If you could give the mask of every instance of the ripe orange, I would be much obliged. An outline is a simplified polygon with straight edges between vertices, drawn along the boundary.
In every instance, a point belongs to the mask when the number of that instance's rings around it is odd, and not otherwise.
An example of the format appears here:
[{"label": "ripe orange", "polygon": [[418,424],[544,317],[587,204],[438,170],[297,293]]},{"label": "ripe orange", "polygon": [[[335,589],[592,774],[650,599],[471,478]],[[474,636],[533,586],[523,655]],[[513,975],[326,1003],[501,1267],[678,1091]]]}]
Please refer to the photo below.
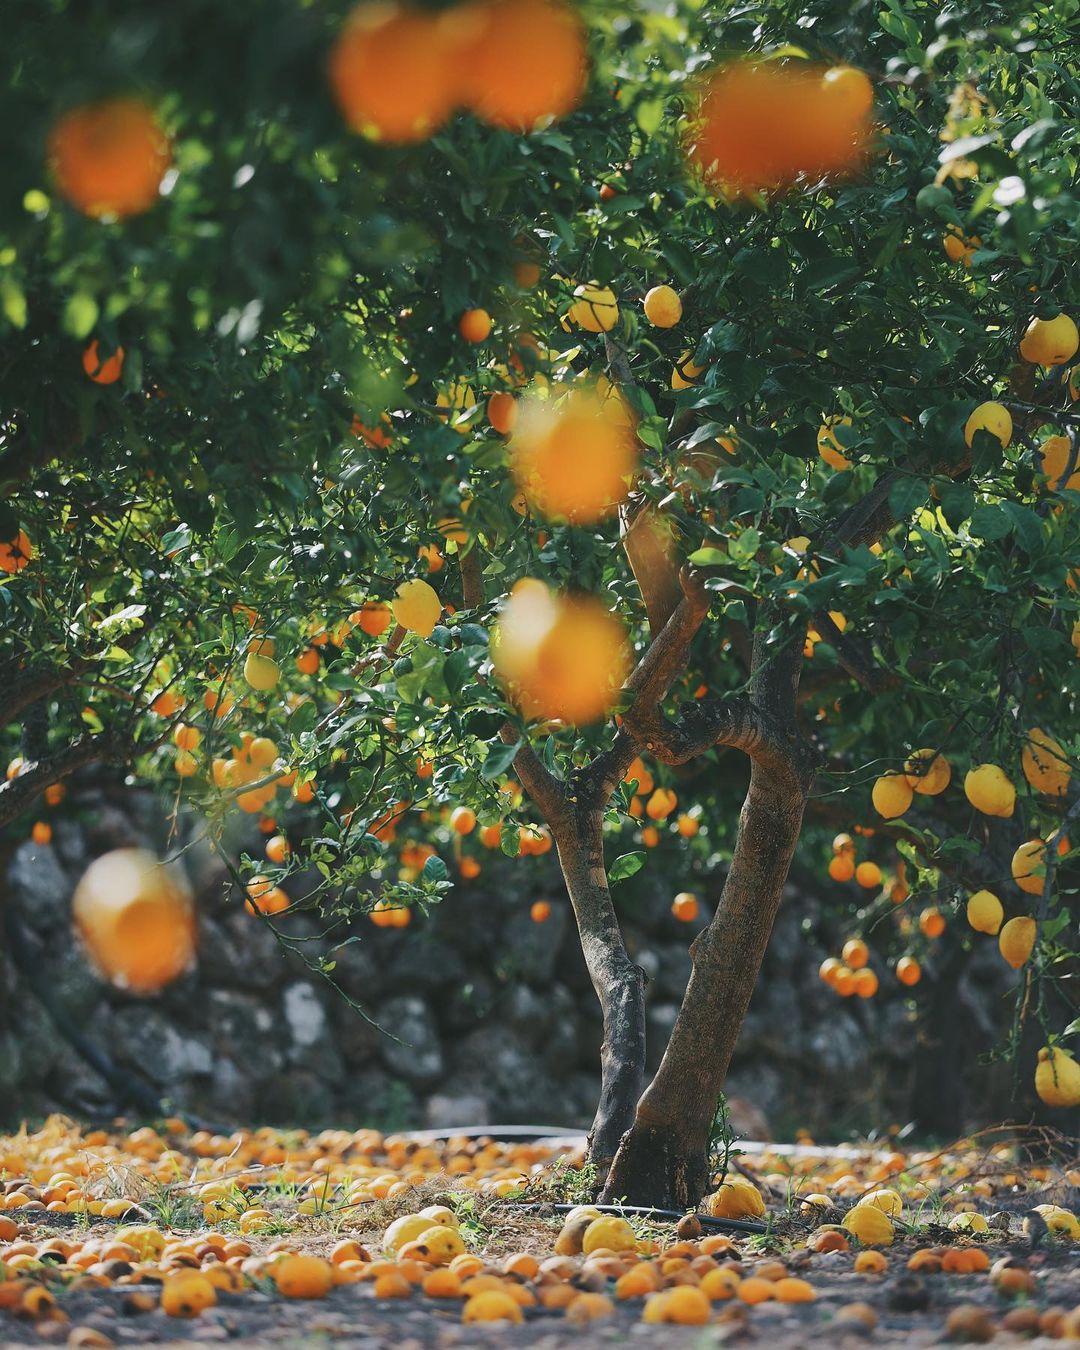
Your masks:
[{"label": "ripe orange", "polygon": [[459,870],[462,877],[467,880],[475,879],[481,872],[481,866],[478,860],[469,856],[465,856],[460,861],[459,866]]},{"label": "ripe orange", "polygon": [[921,978],[921,967],[916,959],[906,955],[898,961],[896,967],[896,974],[899,981],[906,986],[912,986],[918,983]]},{"label": "ripe orange", "polygon": [[879,984],[878,977],[869,967],[856,970],[854,978],[854,991],[857,996],[864,998],[871,998],[878,990]]},{"label": "ripe orange", "polygon": [[932,939],[938,937],[945,931],[946,921],[940,910],[935,907],[928,907],[921,912],[919,919],[919,927],[925,936]]},{"label": "ripe orange", "polygon": [[373,449],[385,449],[391,444],[392,438],[390,430],[390,422],[388,417],[384,412],[375,427],[370,427],[363,423],[359,416],[354,415],[350,428],[351,434],[362,440]]},{"label": "ripe orange", "polygon": [[466,835],[472,832],[476,825],[477,819],[475,812],[470,808],[465,806],[459,806],[451,813],[450,822],[452,829],[459,834]]},{"label": "ripe orange", "polygon": [[126,217],[144,212],[154,204],[165,173],[171,162],[171,147],[151,108],[138,98],[120,97],[76,107],[57,120],[48,137],[49,165],[60,193],[82,213],[94,217]]},{"label": "ripe orange", "polygon": [[458,330],[463,339],[469,343],[476,344],[484,342],[490,334],[492,327],[491,317],[487,311],[481,308],[465,310],[458,320]]},{"label": "ripe orange", "polygon": [[854,938],[846,942],[842,950],[843,961],[852,969],[857,970],[866,966],[869,958],[869,950],[867,945],[862,939]]},{"label": "ripe orange", "polygon": [[264,879],[262,885],[253,890],[250,884],[248,890],[249,897],[245,902],[245,908],[248,912],[253,914],[257,912],[267,916],[283,912],[289,908],[290,902],[288,895],[279,887],[269,885]]},{"label": "ripe orange", "polygon": [[367,601],[360,608],[357,624],[366,635],[374,637],[378,637],[389,628],[392,616],[390,606],[384,602],[378,601]]},{"label": "ripe orange", "polygon": [[33,556],[33,547],[25,531],[19,530],[14,538],[0,543],[0,570],[8,574],[14,574],[25,568]]},{"label": "ripe orange", "polygon": [[484,826],[480,829],[479,836],[481,844],[488,848],[496,848],[500,846],[502,835],[502,825],[498,823]]},{"label": "ripe orange", "polygon": [[864,161],[871,134],[872,88],[863,72],[844,67],[826,70],[803,62],[789,64],[735,60],[720,64],[702,84],[694,117],[690,153],[698,167],[710,182],[729,191],[746,192],[788,187],[801,177],[811,179],[850,173]]},{"label": "ripe orange", "polygon": [[502,608],[491,651],[497,673],[526,717],[557,719],[577,725],[598,720],[609,711],[629,670],[629,650],[623,625],[596,597],[559,595],[536,579],[526,578],[516,584]]},{"label": "ripe orange", "polygon": [[541,923],[545,922],[549,919],[551,912],[551,906],[549,902],[541,900],[533,902],[530,908],[530,917],[534,923]]},{"label": "ripe orange", "polygon": [[165,717],[173,716],[183,706],[183,700],[178,693],[172,690],[165,690],[158,694],[150,704],[151,711],[160,716]]},{"label": "ripe orange", "polygon": [[855,876],[855,864],[853,855],[845,853],[838,853],[830,861],[828,869],[829,875],[835,882],[848,882]]},{"label": "ripe orange", "polygon": [[471,28],[472,38],[463,48],[460,55],[463,101],[476,115],[498,127],[521,132],[530,130],[541,118],[565,116],[578,104],[586,84],[587,66],[584,28],[574,9],[558,0],[480,0],[463,8],[462,25]]},{"label": "ripe orange", "polygon": [[541,269],[538,263],[527,260],[519,260],[513,264],[512,273],[515,283],[520,289],[529,290],[538,284],[541,274]]},{"label": "ripe orange", "polygon": [[40,846],[46,846],[51,842],[52,836],[52,827],[48,822],[40,821],[36,821],[32,827],[31,834],[31,838],[34,843]]},{"label": "ripe orange", "polygon": [[501,435],[506,435],[512,432],[517,422],[518,414],[518,405],[513,395],[506,392],[497,392],[490,397],[487,404],[487,415],[489,423],[496,432]]},{"label": "ripe orange", "polygon": [[414,142],[426,138],[446,121],[455,105],[455,51],[448,19],[390,0],[370,0],[354,8],[330,52],[328,72],[332,93],[349,128],[376,139],[394,143]]},{"label": "ripe orange", "polygon": [[873,889],[881,885],[882,875],[880,868],[876,863],[868,861],[858,865],[855,872],[855,880],[862,888]]},{"label": "ripe orange", "polygon": [[280,834],[276,834],[267,840],[265,850],[268,861],[279,865],[283,863],[291,852],[291,847],[286,837]]},{"label": "ripe orange", "polygon": [[147,851],[125,847],[98,857],[87,869],[77,886],[72,907],[73,919],[96,965],[113,983],[137,993],[154,993],[189,968],[195,953],[195,918],[189,890]]},{"label": "ripe orange", "polygon": [[112,384],[120,379],[125,355],[123,346],[119,346],[104,361],[99,357],[99,342],[95,339],[85,348],[82,358],[83,371],[95,382],[104,385]]},{"label": "ripe orange", "polygon": [[549,518],[567,519],[572,524],[592,524],[610,515],[627,495],[639,461],[632,417],[620,397],[602,398],[595,388],[574,389],[558,401],[526,400],[510,443],[511,466],[515,480],[533,507]]},{"label": "ripe orange", "polygon": [[696,896],[691,893],[680,893],[674,897],[671,907],[671,911],[675,918],[682,922],[693,922],[698,916],[700,907]]},{"label": "ripe orange", "polygon": [[295,660],[297,669],[301,674],[310,675],[314,674],[319,670],[320,662],[320,655],[317,647],[311,646],[298,654]]}]

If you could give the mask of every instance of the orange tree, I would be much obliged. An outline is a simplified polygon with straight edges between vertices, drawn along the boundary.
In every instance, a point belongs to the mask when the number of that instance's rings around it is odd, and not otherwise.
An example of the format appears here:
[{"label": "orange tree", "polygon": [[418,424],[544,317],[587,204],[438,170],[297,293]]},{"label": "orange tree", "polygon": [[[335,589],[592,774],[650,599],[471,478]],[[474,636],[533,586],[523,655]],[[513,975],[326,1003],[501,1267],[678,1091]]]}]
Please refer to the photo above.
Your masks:
[{"label": "orange tree", "polygon": [[[1001,4],[993,17],[896,4],[871,17],[822,3],[809,27],[787,6],[664,14],[587,7],[588,82],[574,16],[525,1],[325,18],[283,1],[254,10],[179,4],[149,20],[118,5],[26,16],[27,55],[4,95],[9,124],[30,127],[7,166],[18,200],[3,219],[4,417],[5,716],[16,761],[0,802],[7,823],[80,764],[104,756],[179,783],[219,830],[236,807],[280,823],[289,791],[297,825],[247,884],[251,908],[290,943],[280,882],[298,868],[322,878],[291,906],[319,911],[336,934],[373,906],[380,923],[440,898],[450,873],[433,846],[474,834],[512,854],[556,845],[604,1019],[602,1090],[590,1143],[605,1195],[685,1205],[706,1189],[712,1118],[806,814],[875,833],[837,841],[832,880],[876,896],[888,840],[906,868],[861,915],[959,907],[982,889],[973,929],[1000,927],[1003,956],[1023,971],[1017,1017],[1040,1029],[1042,1096],[1067,1106],[1077,1094],[1065,1047],[1071,984],[1067,825],[1072,816],[1075,519],[1075,303],[1065,266],[1076,245],[1076,151],[1064,16]],[[644,979],[624,947],[609,888],[636,871],[673,820],[685,765],[730,864],[711,920],[693,942],[693,972],[662,1066],[644,1091]],[[855,945],[824,973],[843,995],[882,979]],[[90,88],[76,52],[104,52]],[[102,138],[119,156],[94,174]]]}]

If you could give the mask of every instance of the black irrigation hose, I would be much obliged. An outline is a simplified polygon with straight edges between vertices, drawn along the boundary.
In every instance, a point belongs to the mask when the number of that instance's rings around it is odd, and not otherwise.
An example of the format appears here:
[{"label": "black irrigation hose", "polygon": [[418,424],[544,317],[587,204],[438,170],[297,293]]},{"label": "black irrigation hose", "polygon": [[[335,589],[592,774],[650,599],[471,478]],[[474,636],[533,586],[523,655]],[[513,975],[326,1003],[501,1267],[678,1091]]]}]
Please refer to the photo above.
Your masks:
[{"label": "black irrigation hose", "polygon": [[[613,1204],[590,1206],[603,1214],[628,1215],[659,1219],[676,1223],[686,1216],[686,1212],[651,1207]],[[728,1219],[695,1213],[695,1217],[703,1228],[721,1232],[727,1231],[748,1234],[762,1234],[768,1231],[765,1224],[752,1220]],[[569,1213],[584,1206],[559,1203],[550,1205],[538,1204],[523,1204],[515,1207],[530,1211],[553,1210],[557,1213]]]}]

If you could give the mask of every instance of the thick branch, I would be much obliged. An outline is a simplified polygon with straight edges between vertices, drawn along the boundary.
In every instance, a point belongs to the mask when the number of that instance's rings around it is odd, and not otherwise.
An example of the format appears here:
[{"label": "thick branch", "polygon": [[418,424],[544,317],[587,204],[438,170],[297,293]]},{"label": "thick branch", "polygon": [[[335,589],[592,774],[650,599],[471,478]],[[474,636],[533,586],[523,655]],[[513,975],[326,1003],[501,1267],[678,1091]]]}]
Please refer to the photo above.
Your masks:
[{"label": "thick branch", "polygon": [[117,746],[110,736],[84,736],[47,759],[30,762],[18,776],[0,785],[0,827],[5,826],[33,803],[44,789],[60,781],[85,765],[108,758],[116,752]]}]

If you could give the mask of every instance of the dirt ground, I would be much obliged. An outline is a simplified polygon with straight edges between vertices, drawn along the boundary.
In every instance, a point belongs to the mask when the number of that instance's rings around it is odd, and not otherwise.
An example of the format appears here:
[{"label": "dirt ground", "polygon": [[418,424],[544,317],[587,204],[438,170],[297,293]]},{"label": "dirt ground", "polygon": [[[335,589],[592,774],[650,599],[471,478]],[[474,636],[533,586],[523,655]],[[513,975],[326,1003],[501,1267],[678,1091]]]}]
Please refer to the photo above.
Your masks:
[{"label": "dirt ground", "polygon": [[[371,1283],[340,1286],[319,1302],[284,1301],[269,1289],[219,1295],[219,1304],[190,1323],[179,1323],[158,1310],[134,1311],[139,1292],[158,1298],[156,1284],[117,1285],[92,1291],[58,1291],[57,1302],[67,1320],[34,1324],[0,1312],[0,1345],[77,1344],[75,1328],[95,1329],[116,1345],[157,1344],[178,1347],[224,1341],[236,1346],[316,1347],[333,1345],[358,1350],[415,1350],[431,1347],[497,1344],[538,1348],[623,1343],[710,1345],[752,1343],[784,1350],[806,1347],[870,1344],[919,1347],[946,1344],[945,1322],[951,1308],[972,1303],[984,1308],[998,1328],[994,1344],[1052,1345],[1064,1342],[1016,1336],[1000,1328],[1001,1319],[1015,1304],[998,1297],[985,1274],[911,1276],[905,1260],[921,1243],[898,1243],[888,1250],[889,1269],[880,1277],[854,1273],[854,1253],[812,1254],[788,1241],[772,1243],[817,1292],[816,1302],[800,1305],[766,1303],[749,1307],[735,1300],[714,1305],[714,1321],[706,1327],[655,1326],[641,1323],[641,1299],[617,1303],[614,1316],[579,1329],[567,1324],[561,1314],[540,1308],[526,1309],[524,1326],[462,1326],[459,1301],[439,1302],[417,1295],[405,1300],[375,1300]],[[1015,1243],[985,1244],[992,1259],[1015,1250],[1028,1261],[1039,1285],[1032,1307],[1072,1309],[1080,1302],[1080,1245],[1058,1243],[1051,1251],[1028,1253]],[[869,1304],[880,1319],[871,1332],[837,1315],[854,1302]],[[553,1225],[535,1221],[531,1239],[517,1245],[550,1249]],[[770,1254],[758,1244],[744,1254],[747,1273]],[[370,1240],[374,1236],[359,1229],[336,1234]],[[47,1236],[53,1225],[34,1225],[37,1236]],[[305,1250],[318,1250],[322,1243],[313,1235]]]}]

